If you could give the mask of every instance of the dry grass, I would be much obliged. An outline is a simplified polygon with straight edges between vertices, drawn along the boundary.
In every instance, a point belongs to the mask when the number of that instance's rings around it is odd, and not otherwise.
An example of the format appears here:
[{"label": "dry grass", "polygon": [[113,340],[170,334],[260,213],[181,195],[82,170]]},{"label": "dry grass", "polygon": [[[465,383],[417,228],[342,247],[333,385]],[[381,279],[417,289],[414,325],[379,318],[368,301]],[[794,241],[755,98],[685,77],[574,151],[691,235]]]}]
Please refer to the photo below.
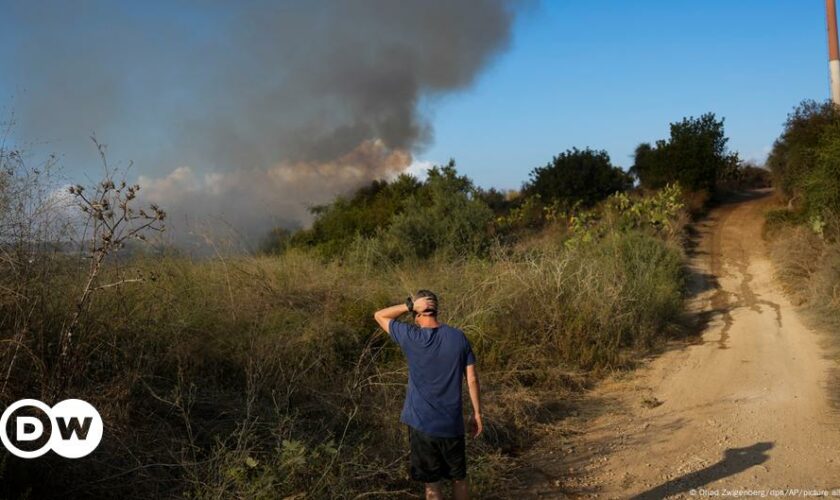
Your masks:
[{"label": "dry grass", "polygon": [[780,229],[774,233],[771,245],[771,256],[776,266],[776,273],[786,290],[794,299],[796,303],[800,305],[813,299],[815,295],[812,280],[819,269],[825,247],[824,242],[808,228],[801,226],[793,226]]},{"label": "dry grass", "polygon": [[[0,396],[6,402],[37,396],[51,403],[68,396],[87,400],[99,410],[106,425],[104,440],[92,455],[72,462],[48,455],[34,461],[5,456],[0,468],[3,497],[83,496],[137,498],[184,496],[199,498],[360,498],[416,495],[418,489],[406,477],[406,430],[398,422],[407,374],[402,353],[374,323],[372,313],[422,287],[438,291],[444,320],[465,330],[477,355],[485,394],[485,436],[469,443],[470,473],[477,498],[497,498],[516,472],[518,453],[529,447],[544,428],[566,417],[564,401],[603,371],[625,368],[672,333],[682,309],[682,255],[678,222],[663,220],[659,202],[651,204],[653,217],[589,217],[578,234],[555,226],[515,248],[498,246],[487,257],[441,257],[396,263],[384,260],[375,241],[358,241],[343,260],[326,261],[314,254],[296,250],[272,257],[235,256],[193,261],[183,256],[141,253],[115,260],[108,254],[91,268],[91,252],[70,255],[47,244],[52,238],[31,211],[15,212],[8,203],[0,214],[0,351],[6,370]],[[0,194],[17,200],[30,189],[10,189],[12,179],[0,179]],[[29,227],[29,232],[10,233],[7,228]],[[72,343],[65,341],[72,325]]]},{"label": "dry grass", "polygon": [[833,327],[840,325],[840,244],[830,236],[836,231],[820,236],[810,227],[803,225],[777,224],[778,227],[770,231],[771,245],[771,256],[776,267],[776,273],[786,290],[793,298],[796,304],[806,307],[820,323]]},{"label": "dry grass", "polygon": [[[510,479],[516,452],[529,445],[539,425],[564,416],[551,406],[584,384],[588,372],[625,366],[632,350],[649,348],[665,335],[681,309],[681,256],[678,249],[654,237],[634,232],[617,233],[572,249],[544,244],[541,249],[492,259],[452,261],[434,260],[375,269],[366,264],[331,263],[294,251],[279,257],[246,257],[199,262],[178,258],[138,258],[123,264],[121,270],[155,277],[154,281],[128,284],[97,294],[78,326],[77,347],[83,374],[68,383],[67,392],[94,403],[107,424],[106,439],[94,455],[75,463],[70,477],[62,463],[7,460],[4,477],[24,478],[33,471],[53,470],[43,487],[62,488],[84,484],[86,492],[137,497],[180,492],[200,497],[272,497],[305,492],[314,497],[352,497],[370,492],[411,490],[404,468],[405,433],[397,421],[407,375],[402,355],[372,321],[371,312],[422,286],[439,291],[445,320],[466,330],[478,355],[486,392],[487,428],[485,439],[469,444],[477,493],[488,498]],[[18,359],[5,399],[27,397],[40,383],[38,365],[55,363],[55,351],[39,351],[39,344],[51,346],[71,308],[77,275],[72,266],[63,266],[45,283],[32,283],[47,296],[23,343],[31,355]],[[26,480],[7,482],[7,493],[19,492]],[[3,323],[3,338],[15,337],[13,323]],[[8,318],[17,314],[9,301],[2,312]]]}]

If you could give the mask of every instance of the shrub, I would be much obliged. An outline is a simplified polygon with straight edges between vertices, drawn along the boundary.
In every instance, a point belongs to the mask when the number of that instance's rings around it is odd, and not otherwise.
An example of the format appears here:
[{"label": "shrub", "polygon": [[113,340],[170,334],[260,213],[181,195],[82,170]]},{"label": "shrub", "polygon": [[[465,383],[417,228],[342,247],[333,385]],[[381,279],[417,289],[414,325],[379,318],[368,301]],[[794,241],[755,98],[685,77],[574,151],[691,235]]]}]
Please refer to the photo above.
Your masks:
[{"label": "shrub", "polygon": [[662,189],[646,196],[631,196],[624,193],[616,194],[608,199],[603,210],[610,227],[617,227],[622,230],[627,231],[636,229],[641,230],[651,230],[667,239],[679,239],[687,221],[685,214],[686,205],[682,188],[677,184],[666,186]]},{"label": "shrub", "polygon": [[802,174],[803,178],[799,183],[804,194],[803,205],[810,217],[821,217],[827,219],[834,219],[840,212],[840,121],[827,125],[820,138],[815,151],[814,163],[809,172]]},{"label": "shrub", "polygon": [[771,255],[776,266],[776,274],[780,279],[787,292],[791,294],[798,303],[806,302],[811,297],[809,282],[815,272],[819,269],[824,244],[814,232],[803,226],[777,226],[771,246]]},{"label": "shrub", "polygon": [[643,188],[658,189],[670,183],[677,182],[689,191],[704,191],[711,193],[715,190],[717,181],[737,167],[738,161],[737,154],[730,153],[726,145],[729,139],[725,136],[723,119],[718,121],[713,113],[707,113],[698,118],[690,117],[670,125],[670,138],[666,140],[659,140],[652,146],[646,143],[641,144],[636,148],[634,165],[630,171],[638,177]]},{"label": "shrub", "polygon": [[471,181],[465,177],[459,177],[452,163],[445,167],[430,170],[422,190],[407,200],[404,211],[393,218],[387,230],[382,233],[383,243],[387,253],[394,259],[406,259],[427,258],[438,252],[452,257],[485,255],[492,241],[491,226],[493,219],[493,212],[476,194]]},{"label": "shrub", "polygon": [[611,194],[629,189],[632,185],[632,178],[618,167],[613,166],[606,151],[597,151],[589,149],[580,150],[573,148],[556,156],[545,166],[534,169],[530,175],[530,180],[523,189],[526,195],[539,196],[541,200],[549,204],[556,201],[567,207],[579,204],[585,207],[591,207]]},{"label": "shrub", "polygon": [[756,188],[767,188],[772,186],[772,177],[771,173],[767,168],[749,163],[746,163],[739,166],[736,176],[735,182],[739,188],[745,188],[749,189]]},{"label": "shrub", "polygon": [[516,280],[522,287],[513,302],[513,321],[531,337],[534,343],[550,347],[553,355],[574,366],[587,369],[623,366],[625,354],[622,349],[629,347],[648,348],[667,334],[669,323],[674,321],[681,308],[682,256],[677,248],[667,246],[655,237],[636,232],[612,232],[603,237],[586,241],[543,260],[527,260],[525,266],[518,266]]},{"label": "shrub", "polygon": [[489,207],[496,216],[501,216],[509,212],[515,205],[516,200],[520,197],[520,193],[514,190],[502,191],[495,188],[486,189],[476,188],[476,197]]},{"label": "shrub", "polygon": [[817,150],[821,139],[829,127],[840,122],[840,115],[830,102],[803,101],[789,114],[782,134],[775,142],[766,162],[774,177],[774,185],[779,188],[785,197],[796,197],[801,191],[803,182],[815,168],[818,155]]},{"label": "shrub", "polygon": [[369,185],[361,188],[350,198],[339,197],[331,203],[310,208],[315,218],[311,228],[293,233],[287,246],[314,249],[322,255],[328,257],[339,256],[356,237],[372,237],[380,230],[389,226],[395,216],[401,214],[405,209],[409,198],[421,190],[422,184],[414,177],[404,174],[392,182],[381,180],[374,181]]},{"label": "shrub", "polygon": [[503,241],[510,242],[533,235],[544,228],[546,224],[554,221],[556,212],[561,212],[560,203],[556,202],[550,205],[546,205],[538,194],[516,198],[508,212],[497,217],[495,221],[495,228]]},{"label": "shrub", "polygon": [[781,231],[787,228],[804,222],[803,213],[780,207],[768,210],[765,214],[765,224],[763,230],[764,235],[771,238]]},{"label": "shrub", "polygon": [[377,181],[359,190],[350,199],[340,198],[329,204],[312,208],[315,220],[311,228],[293,233],[286,247],[311,249],[328,258],[344,257],[350,249],[358,249],[359,242],[377,240],[378,256],[395,259],[426,258],[438,252],[453,256],[472,256],[485,254],[492,240],[492,228],[493,212],[483,200],[488,197],[498,203],[498,196],[477,190],[469,178],[457,174],[454,161],[450,161],[447,165],[432,167],[423,183],[408,175],[402,175],[392,182]]},{"label": "shrub", "polygon": [[279,255],[283,253],[289,249],[291,245],[291,240],[293,235],[293,231],[289,229],[281,227],[276,227],[267,233],[259,244],[259,253]]}]

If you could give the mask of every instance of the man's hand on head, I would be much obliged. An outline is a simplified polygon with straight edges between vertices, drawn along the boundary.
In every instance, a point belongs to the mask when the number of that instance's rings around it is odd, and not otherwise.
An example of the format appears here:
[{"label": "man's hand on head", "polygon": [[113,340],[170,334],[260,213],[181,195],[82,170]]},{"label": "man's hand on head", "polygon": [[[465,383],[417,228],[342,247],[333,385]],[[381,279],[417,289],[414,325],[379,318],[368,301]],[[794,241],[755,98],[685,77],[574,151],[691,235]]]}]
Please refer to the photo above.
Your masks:
[{"label": "man's hand on head", "polygon": [[396,319],[403,314],[407,312],[414,312],[423,315],[430,315],[437,310],[437,305],[435,299],[428,297],[418,297],[412,304],[413,309],[409,311],[409,300],[405,303],[392,306],[379,310],[374,313],[374,319],[385,332],[390,333],[390,321]]}]

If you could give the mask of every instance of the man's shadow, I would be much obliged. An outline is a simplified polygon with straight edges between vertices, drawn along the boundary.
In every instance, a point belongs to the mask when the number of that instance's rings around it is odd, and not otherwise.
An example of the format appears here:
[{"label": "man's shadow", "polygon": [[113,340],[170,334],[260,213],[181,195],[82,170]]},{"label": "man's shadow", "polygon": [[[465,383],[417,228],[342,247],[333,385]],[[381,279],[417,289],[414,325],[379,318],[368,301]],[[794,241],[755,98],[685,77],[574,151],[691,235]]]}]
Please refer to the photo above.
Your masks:
[{"label": "man's shadow", "polygon": [[637,500],[660,499],[706,485],[719,479],[739,473],[749,468],[767,461],[769,457],[766,452],[774,446],[772,442],[760,442],[748,447],[727,449],[724,454],[724,458],[718,462],[705,468],[671,480],[637,495],[631,498]]}]

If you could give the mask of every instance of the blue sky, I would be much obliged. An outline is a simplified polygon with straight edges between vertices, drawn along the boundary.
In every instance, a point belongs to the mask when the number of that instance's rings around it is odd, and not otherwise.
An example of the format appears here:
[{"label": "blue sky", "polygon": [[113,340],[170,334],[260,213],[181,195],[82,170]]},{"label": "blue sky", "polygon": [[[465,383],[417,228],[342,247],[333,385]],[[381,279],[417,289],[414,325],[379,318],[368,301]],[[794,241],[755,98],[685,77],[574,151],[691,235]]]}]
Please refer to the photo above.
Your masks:
[{"label": "blue sky", "polygon": [[426,105],[435,129],[435,142],[418,157],[437,162],[455,158],[460,168],[483,186],[518,187],[531,169],[547,162],[555,154],[573,146],[606,149],[616,164],[626,167],[632,165],[632,152],[638,143],[667,137],[669,122],[711,111],[724,118],[731,148],[746,158],[763,159],[792,107],[805,98],[822,100],[828,97],[827,53],[824,2],[816,0],[745,0],[663,1],[589,0],[585,1],[546,1],[518,19],[511,45],[480,78],[475,86],[460,93],[429,100]]}]

